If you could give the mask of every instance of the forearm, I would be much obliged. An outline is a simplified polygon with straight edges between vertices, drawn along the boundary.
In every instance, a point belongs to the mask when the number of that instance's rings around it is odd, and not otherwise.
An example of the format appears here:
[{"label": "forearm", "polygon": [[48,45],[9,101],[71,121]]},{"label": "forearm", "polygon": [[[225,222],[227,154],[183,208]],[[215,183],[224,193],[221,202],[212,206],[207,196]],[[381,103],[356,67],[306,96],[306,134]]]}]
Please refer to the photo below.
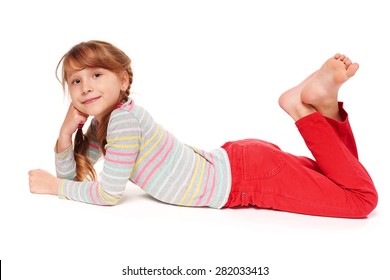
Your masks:
[{"label": "forearm", "polygon": [[56,174],[58,178],[67,179],[74,179],[76,176],[76,164],[74,160],[72,142],[72,134],[66,133],[61,129],[55,147],[55,158]]},{"label": "forearm", "polygon": [[58,189],[58,197],[72,200],[91,204],[108,206],[111,205],[115,205],[119,202],[122,195],[125,189],[126,181],[117,183],[119,185],[114,185],[108,184],[103,181],[84,182],[80,182],[69,180],[64,179],[59,182]]},{"label": "forearm", "polygon": [[[74,158],[73,149],[72,145],[70,145],[60,153],[55,153],[55,160],[56,174],[58,178],[65,179],[73,180],[76,176],[76,163]],[[56,149],[57,151],[57,146]]]}]

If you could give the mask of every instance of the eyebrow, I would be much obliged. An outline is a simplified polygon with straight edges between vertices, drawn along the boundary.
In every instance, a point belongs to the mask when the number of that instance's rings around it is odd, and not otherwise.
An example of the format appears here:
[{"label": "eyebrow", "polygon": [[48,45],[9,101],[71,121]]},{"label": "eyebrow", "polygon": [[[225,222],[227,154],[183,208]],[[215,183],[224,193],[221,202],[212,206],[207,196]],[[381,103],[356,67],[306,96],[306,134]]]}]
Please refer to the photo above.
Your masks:
[{"label": "eyebrow", "polygon": [[73,78],[75,76],[77,76],[77,72],[83,71],[83,70],[87,69],[87,71],[93,72],[97,71],[108,70],[102,67],[86,67],[78,70],[75,70],[71,72],[66,76],[66,80]]}]

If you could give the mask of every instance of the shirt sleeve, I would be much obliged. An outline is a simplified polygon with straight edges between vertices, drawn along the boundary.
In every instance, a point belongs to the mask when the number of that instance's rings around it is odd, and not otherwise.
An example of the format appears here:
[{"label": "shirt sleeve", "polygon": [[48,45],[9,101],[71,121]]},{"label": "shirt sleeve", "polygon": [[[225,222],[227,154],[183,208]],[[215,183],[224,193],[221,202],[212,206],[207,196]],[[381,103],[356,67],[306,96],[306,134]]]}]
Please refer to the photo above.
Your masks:
[{"label": "shirt sleeve", "polygon": [[[107,131],[107,137],[106,152],[104,159],[103,168],[98,181],[86,182],[78,182],[64,178],[58,186],[58,197],[64,198],[92,204],[103,205],[114,205],[118,203],[125,189],[139,151],[141,140],[141,130],[137,119],[129,112],[118,109],[112,112],[110,118]],[[68,153],[63,158],[71,158],[73,153]]]}]

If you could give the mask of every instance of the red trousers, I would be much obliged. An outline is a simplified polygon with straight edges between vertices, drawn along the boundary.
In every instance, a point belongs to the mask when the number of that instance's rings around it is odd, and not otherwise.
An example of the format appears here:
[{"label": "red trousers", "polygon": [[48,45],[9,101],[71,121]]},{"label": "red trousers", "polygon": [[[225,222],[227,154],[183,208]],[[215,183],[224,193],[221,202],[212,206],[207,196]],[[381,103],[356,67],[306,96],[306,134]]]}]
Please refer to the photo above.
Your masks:
[{"label": "red trousers", "polygon": [[378,198],[374,185],[367,171],[359,161],[354,137],[348,119],[348,115],[339,103],[341,122],[323,116],[317,112],[307,116],[297,121],[296,125],[315,161],[306,157],[296,156],[282,151],[275,145],[264,141],[251,139],[229,142],[222,146],[227,152],[230,160],[232,176],[232,188],[228,201],[224,207],[252,206],[304,214],[348,218],[363,218],[373,211],[377,204]]}]

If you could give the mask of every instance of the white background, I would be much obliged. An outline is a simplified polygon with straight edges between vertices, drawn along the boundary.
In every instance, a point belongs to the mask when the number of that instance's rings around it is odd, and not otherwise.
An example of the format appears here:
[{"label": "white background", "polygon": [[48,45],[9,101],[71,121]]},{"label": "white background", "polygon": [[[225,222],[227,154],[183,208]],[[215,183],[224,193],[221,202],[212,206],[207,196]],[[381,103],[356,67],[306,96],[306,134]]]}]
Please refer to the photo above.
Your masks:
[{"label": "white background", "polygon": [[[122,269],[127,267],[168,268],[202,268],[215,271],[216,266],[269,266],[270,276],[215,277],[210,273],[206,276],[176,278],[188,279],[389,279],[388,261],[389,243],[389,128],[388,122],[389,82],[389,32],[390,20],[386,1],[306,1],[302,0],[250,1],[99,1],[40,1],[1,1],[0,12],[1,159],[0,214],[0,255],[3,279],[152,279],[146,276],[122,276]],[[282,92],[298,83],[336,52],[344,53],[362,65],[357,74],[341,90],[340,99],[345,101],[360,152],[360,159],[372,175],[380,196],[378,207],[367,219],[341,219],[316,217],[258,209],[221,210],[178,207],[156,202],[130,183],[124,199],[116,207],[101,207],[68,201],[52,196],[29,194],[27,171],[40,167],[54,173],[53,147],[69,101],[54,75],[56,64],[64,53],[75,44],[90,39],[107,40],[124,50],[133,59],[134,81],[132,89],[135,101],[147,108],[157,121],[184,142],[205,149],[214,149],[229,140],[254,137],[274,142],[288,152],[310,156],[291,119],[278,107],[277,100]],[[172,279],[160,276],[153,279]]]}]

